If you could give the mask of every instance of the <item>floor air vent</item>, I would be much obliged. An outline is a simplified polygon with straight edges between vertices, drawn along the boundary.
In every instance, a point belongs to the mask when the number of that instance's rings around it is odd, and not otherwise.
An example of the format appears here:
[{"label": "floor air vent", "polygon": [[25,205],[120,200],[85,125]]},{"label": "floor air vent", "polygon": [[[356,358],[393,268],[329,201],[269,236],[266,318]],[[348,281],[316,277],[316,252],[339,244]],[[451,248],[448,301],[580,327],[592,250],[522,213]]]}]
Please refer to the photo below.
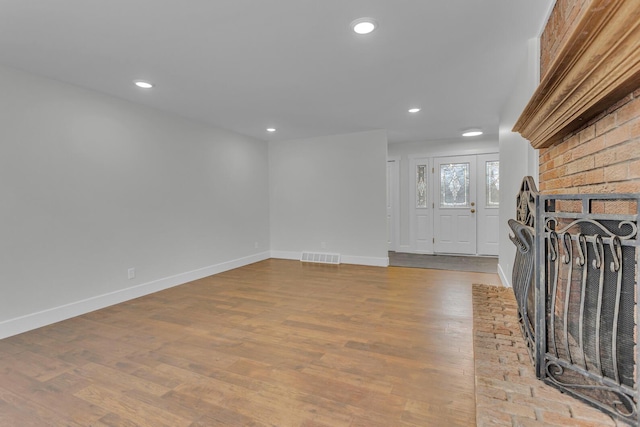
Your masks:
[{"label": "floor air vent", "polygon": [[302,252],[301,259],[299,259],[303,262],[321,263],[330,264],[340,264],[340,254],[323,253],[307,252]]}]

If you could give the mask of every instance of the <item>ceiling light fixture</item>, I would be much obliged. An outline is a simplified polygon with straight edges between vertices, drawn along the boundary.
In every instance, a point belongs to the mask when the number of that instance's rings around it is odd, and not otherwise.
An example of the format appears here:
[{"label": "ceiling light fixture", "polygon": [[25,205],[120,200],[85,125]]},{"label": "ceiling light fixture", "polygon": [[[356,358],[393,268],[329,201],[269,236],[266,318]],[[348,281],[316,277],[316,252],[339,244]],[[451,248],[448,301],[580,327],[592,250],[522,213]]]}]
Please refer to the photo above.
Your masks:
[{"label": "ceiling light fixture", "polygon": [[462,136],[467,137],[478,136],[483,134],[483,132],[481,130],[477,129],[472,129],[465,131],[462,135]]},{"label": "ceiling light fixture", "polygon": [[371,33],[373,31],[377,28],[377,23],[374,19],[370,18],[361,18],[354,20],[351,24],[353,31],[357,33],[362,35]]},{"label": "ceiling light fixture", "polygon": [[276,129],[274,128],[267,128],[267,130],[266,128],[267,132],[271,132],[272,133],[276,131]]},{"label": "ceiling light fixture", "polygon": [[410,113],[416,113],[422,110],[419,108],[412,108],[407,111]]},{"label": "ceiling light fixture", "polygon": [[150,89],[154,87],[154,84],[151,83],[146,81],[138,80],[133,83],[138,87],[144,89]]}]

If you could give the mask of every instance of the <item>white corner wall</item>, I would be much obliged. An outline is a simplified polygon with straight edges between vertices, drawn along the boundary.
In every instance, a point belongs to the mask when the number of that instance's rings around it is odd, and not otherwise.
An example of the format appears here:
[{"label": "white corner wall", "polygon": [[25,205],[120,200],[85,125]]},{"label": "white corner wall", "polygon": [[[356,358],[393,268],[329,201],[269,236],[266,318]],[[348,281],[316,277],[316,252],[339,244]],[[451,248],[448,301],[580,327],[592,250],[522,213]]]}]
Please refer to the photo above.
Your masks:
[{"label": "white corner wall", "polygon": [[388,257],[386,237],[386,175],[387,137],[385,131],[370,131],[340,135],[269,143],[271,253],[274,258],[298,259],[302,251],[341,253],[343,263],[384,266],[388,265]]},{"label": "white corner wall", "polygon": [[500,215],[501,223],[499,235],[499,257],[498,272],[503,285],[511,287],[511,275],[515,253],[515,247],[509,238],[510,230],[507,223],[508,219],[516,217],[516,198],[523,177],[529,175],[534,177],[538,183],[538,154],[524,138],[518,133],[512,132],[513,127],[537,87],[539,80],[539,38],[529,40],[528,48],[528,59],[518,75],[510,97],[503,110],[500,119],[499,144],[500,148]]},{"label": "white corner wall", "polygon": [[[4,337],[205,276],[267,258],[269,254],[268,143],[190,121],[91,91],[4,68],[0,68],[0,237],[0,337]],[[128,279],[128,268],[136,268],[136,278]]]}]

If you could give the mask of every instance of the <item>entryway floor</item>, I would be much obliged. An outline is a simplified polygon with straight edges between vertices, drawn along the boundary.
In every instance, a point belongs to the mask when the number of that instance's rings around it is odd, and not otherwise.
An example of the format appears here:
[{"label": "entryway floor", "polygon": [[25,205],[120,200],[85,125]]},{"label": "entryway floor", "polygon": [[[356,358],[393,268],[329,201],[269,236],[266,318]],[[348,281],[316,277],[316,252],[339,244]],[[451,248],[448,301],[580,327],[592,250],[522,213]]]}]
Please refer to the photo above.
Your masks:
[{"label": "entryway floor", "polygon": [[498,258],[494,257],[474,256],[439,255],[404,253],[389,251],[389,265],[396,267],[407,267],[444,270],[463,271],[486,273],[497,273]]}]

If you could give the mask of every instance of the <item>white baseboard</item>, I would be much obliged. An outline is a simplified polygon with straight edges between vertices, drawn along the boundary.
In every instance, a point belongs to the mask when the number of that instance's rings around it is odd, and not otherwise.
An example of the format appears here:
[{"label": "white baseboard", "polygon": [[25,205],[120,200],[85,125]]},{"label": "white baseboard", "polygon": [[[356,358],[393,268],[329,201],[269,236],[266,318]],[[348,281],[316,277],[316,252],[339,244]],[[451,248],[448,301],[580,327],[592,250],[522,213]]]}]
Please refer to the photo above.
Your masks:
[{"label": "white baseboard", "polygon": [[15,335],[103,308],[186,283],[264,260],[270,257],[270,252],[265,252],[209,266],[116,291],[67,304],[49,309],[0,322],[0,339]]},{"label": "white baseboard", "polygon": [[[389,263],[389,257],[364,257],[358,256],[340,255],[340,262],[344,264],[352,264],[370,266],[388,267]],[[291,251],[283,251],[271,250],[271,258],[294,260],[300,260],[301,256],[301,252]]]},{"label": "white baseboard", "polygon": [[434,255],[435,253],[431,250],[415,250],[413,249],[409,246],[402,246],[395,252],[398,253],[416,254],[429,255]]},{"label": "white baseboard", "polygon": [[509,280],[502,267],[499,263],[497,268],[499,277],[504,287],[512,287],[511,283]]},{"label": "white baseboard", "polygon": [[300,260],[302,254],[301,252],[291,251],[283,251],[273,250],[269,253],[271,254],[271,258],[281,259],[294,260]]},{"label": "white baseboard", "polygon": [[354,256],[342,255],[341,258],[341,263],[348,264],[352,264],[370,266],[385,267],[389,266],[389,257],[368,257]]}]

